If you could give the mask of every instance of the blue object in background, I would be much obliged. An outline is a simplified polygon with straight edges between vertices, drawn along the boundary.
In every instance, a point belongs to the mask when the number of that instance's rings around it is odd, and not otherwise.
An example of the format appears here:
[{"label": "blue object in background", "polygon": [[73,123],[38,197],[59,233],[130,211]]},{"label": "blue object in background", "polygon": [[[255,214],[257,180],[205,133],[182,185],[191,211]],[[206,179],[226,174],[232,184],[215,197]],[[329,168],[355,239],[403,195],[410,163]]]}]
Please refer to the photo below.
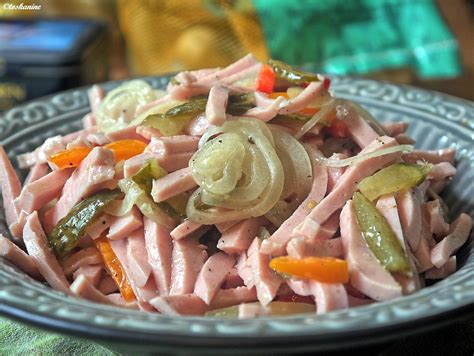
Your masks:
[{"label": "blue object in background", "polygon": [[0,51],[5,50],[13,50],[48,51],[61,52],[70,51],[89,25],[88,21],[47,21],[42,20],[33,22],[15,21],[0,23]]},{"label": "blue object in background", "polygon": [[460,75],[462,70],[456,41],[444,22],[433,0],[327,0],[323,1],[301,0],[253,0],[262,25],[270,55],[275,58],[316,71],[343,75],[356,73],[361,74],[388,69],[410,67],[422,78],[445,77],[454,77]]}]

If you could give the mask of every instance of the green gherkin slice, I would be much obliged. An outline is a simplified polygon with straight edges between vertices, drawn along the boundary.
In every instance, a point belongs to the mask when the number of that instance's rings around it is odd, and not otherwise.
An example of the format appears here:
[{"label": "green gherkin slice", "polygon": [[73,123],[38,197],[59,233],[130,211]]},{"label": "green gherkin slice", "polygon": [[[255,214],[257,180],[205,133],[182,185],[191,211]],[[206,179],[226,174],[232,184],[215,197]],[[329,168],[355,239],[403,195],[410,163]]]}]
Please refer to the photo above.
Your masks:
[{"label": "green gherkin slice", "polygon": [[386,220],[372,203],[360,193],[356,192],[353,196],[353,201],[358,224],[361,232],[368,246],[382,266],[391,272],[409,272],[409,263],[404,250],[392,229]]},{"label": "green gherkin slice", "polygon": [[59,221],[48,236],[48,241],[55,255],[59,258],[66,256],[76,246],[78,241],[83,235],[88,226],[99,216],[107,205],[123,193],[117,189],[115,190],[104,190],[80,202],[73,207],[68,214]]},{"label": "green gherkin slice", "polygon": [[429,164],[421,166],[415,164],[397,163],[382,169],[373,175],[365,178],[357,186],[360,192],[368,199],[372,201],[383,195],[393,193],[405,189],[409,189],[422,183],[433,166]]}]

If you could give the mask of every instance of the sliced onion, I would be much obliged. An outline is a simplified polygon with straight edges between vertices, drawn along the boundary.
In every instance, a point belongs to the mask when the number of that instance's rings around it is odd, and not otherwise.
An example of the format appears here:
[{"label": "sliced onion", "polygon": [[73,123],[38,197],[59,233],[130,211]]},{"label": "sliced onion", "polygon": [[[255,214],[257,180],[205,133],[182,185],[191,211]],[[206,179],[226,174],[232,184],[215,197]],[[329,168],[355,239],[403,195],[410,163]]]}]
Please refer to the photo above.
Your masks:
[{"label": "sliced onion", "polygon": [[[283,189],[284,177],[283,168],[274,146],[273,136],[266,124],[258,120],[245,118],[241,118],[231,121],[227,121],[221,128],[223,134],[212,139],[201,147],[191,160],[191,170],[200,187],[192,194],[188,202],[187,209],[188,218],[193,221],[205,224],[211,224],[260,216],[265,214],[277,203]],[[244,159],[236,164],[229,165],[218,150],[212,147],[219,145],[230,145],[222,152],[234,150],[236,146],[235,135],[239,137],[240,143],[245,149]],[[223,177],[226,167],[230,167],[228,173],[235,177],[241,175],[231,192],[227,192],[228,184],[224,190],[217,184],[217,188],[212,186],[213,177]],[[212,166],[207,171],[204,162],[217,162],[216,166]],[[220,141],[223,136],[228,134],[232,134],[228,139]],[[211,205],[205,208],[204,204]]]},{"label": "sliced onion", "polygon": [[285,131],[273,125],[269,125],[275,141],[276,150],[284,168],[285,180],[281,199],[286,199],[294,194],[297,201],[302,202],[307,196],[311,189],[313,179],[311,162],[308,153],[302,144],[296,139]]},{"label": "sliced onion", "polygon": [[224,133],[216,138],[207,142],[193,156],[190,162],[190,167],[194,178],[197,183],[207,191],[213,194],[220,195],[228,194],[234,190],[242,176],[242,166],[246,150],[245,145],[241,142],[241,138],[238,134],[230,133]]},{"label": "sliced onion", "polygon": [[326,158],[321,155],[317,158],[317,163],[324,166],[333,167],[339,167],[352,166],[359,163],[369,159],[389,154],[398,152],[407,153],[412,152],[414,148],[412,145],[397,145],[399,146],[390,147],[379,150],[373,152],[362,154],[357,155],[349,158],[340,160],[331,158]]},{"label": "sliced onion", "polygon": [[326,104],[327,105],[322,106],[320,110],[309,120],[308,120],[294,136],[296,139],[300,139],[302,137],[313,127],[320,121],[324,119],[336,106],[339,101],[334,99],[330,101]]},{"label": "sliced onion", "polygon": [[96,115],[97,124],[101,131],[107,133],[125,128],[131,123],[134,118],[135,112],[137,108],[150,102],[158,98],[152,87],[142,80],[132,80],[121,85],[108,93],[98,108]]},{"label": "sliced onion", "polygon": [[210,126],[204,133],[201,137],[199,141],[198,146],[200,148],[210,140],[211,138],[212,137],[221,133],[222,133],[222,129],[220,127],[214,126]]}]

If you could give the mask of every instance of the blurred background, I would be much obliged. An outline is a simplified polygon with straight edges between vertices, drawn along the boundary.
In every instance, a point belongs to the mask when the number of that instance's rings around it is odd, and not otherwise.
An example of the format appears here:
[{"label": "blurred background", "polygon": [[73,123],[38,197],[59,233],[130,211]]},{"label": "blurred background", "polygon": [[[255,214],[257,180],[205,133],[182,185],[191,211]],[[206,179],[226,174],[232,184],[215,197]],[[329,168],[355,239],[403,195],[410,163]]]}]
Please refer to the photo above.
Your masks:
[{"label": "blurred background", "polygon": [[0,112],[31,98],[90,83],[204,67],[224,66],[250,52],[260,59],[276,58],[312,71],[333,74],[371,77],[433,89],[474,100],[474,5],[472,0],[181,0],[40,0],[30,1],[0,0]]}]

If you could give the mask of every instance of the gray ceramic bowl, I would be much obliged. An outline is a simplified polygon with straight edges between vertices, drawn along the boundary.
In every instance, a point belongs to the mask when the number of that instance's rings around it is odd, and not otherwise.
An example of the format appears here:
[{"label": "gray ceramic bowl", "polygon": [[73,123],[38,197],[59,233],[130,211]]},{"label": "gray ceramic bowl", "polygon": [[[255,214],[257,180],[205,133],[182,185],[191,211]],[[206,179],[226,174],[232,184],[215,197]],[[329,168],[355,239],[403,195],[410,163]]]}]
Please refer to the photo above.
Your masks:
[{"label": "gray ceramic bowl", "polygon": [[[458,252],[459,270],[448,278],[415,294],[387,302],[320,315],[307,315],[294,317],[225,321],[195,317],[176,318],[106,306],[66,296],[30,278],[7,262],[0,260],[0,313],[40,326],[63,332],[126,345],[135,350],[152,349],[209,353],[236,350],[246,351],[281,352],[308,350],[325,350],[389,339],[447,321],[454,317],[471,313],[474,300],[474,251],[471,240]],[[409,133],[417,139],[417,147],[428,149],[454,147],[458,149],[458,173],[444,194],[453,216],[463,211],[474,217],[474,189],[473,185],[474,149],[474,103],[433,92],[369,80],[345,78],[333,78],[332,87],[338,96],[353,100],[363,105],[381,121],[406,121],[410,123]],[[0,140],[13,162],[18,154],[32,150],[50,136],[67,133],[80,128],[80,118],[89,111],[85,87],[39,99],[11,110],[0,117]],[[146,78],[155,88],[164,88],[168,77]],[[6,232],[3,209],[0,209],[0,231]],[[106,83],[105,89],[112,89],[118,83]],[[19,172],[23,178],[26,172]]]}]

